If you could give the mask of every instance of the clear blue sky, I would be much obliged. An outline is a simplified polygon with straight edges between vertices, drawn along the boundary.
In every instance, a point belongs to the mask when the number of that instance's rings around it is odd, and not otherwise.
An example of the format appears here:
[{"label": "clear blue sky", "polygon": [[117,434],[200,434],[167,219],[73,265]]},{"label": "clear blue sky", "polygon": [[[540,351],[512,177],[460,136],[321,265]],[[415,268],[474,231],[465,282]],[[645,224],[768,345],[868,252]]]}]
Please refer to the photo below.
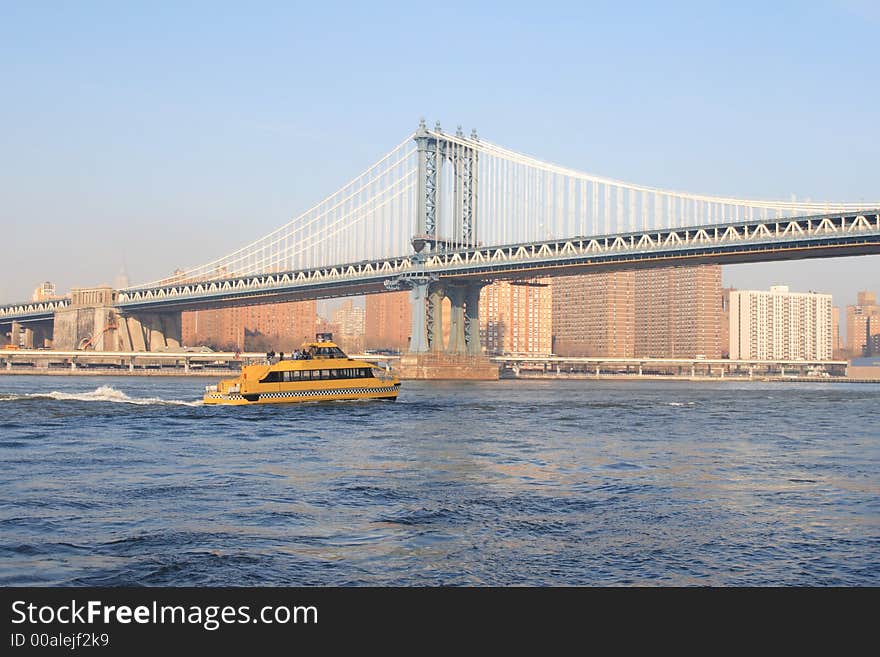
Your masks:
[{"label": "clear blue sky", "polygon": [[[495,142],[566,166],[629,181],[689,191],[763,198],[880,199],[880,54],[880,4],[872,0],[830,0],[814,2],[700,2],[300,3],[5,2],[0,23],[0,303],[26,299],[39,281],[52,279],[64,292],[72,286],[111,283],[125,260],[132,282],[153,279],[176,268],[213,259],[271,230],[354,176],[415,128],[420,115],[451,129],[460,124]],[[837,303],[853,302],[856,289],[880,288],[880,257],[728,267],[725,284],[761,288],[775,282],[832,292]]]}]

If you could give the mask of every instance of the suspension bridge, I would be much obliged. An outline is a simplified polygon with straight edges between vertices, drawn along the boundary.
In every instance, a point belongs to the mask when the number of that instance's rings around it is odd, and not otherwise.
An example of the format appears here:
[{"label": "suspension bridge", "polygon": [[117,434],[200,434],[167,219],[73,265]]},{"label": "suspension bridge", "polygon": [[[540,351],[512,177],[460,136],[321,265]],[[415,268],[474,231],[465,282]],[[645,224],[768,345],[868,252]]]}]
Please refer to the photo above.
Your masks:
[{"label": "suspension bridge", "polygon": [[[753,200],[663,190],[576,171],[509,150],[471,134],[443,132],[438,123],[432,130],[422,121],[416,131],[349,183],[281,227],[223,257],[176,272],[169,277],[112,291],[109,301],[129,335],[125,348],[150,350],[150,332],[166,337],[179,330],[179,312],[186,310],[376,293],[394,289],[411,289],[414,304],[411,349],[415,353],[434,350],[438,338],[440,304],[445,297],[451,301],[449,352],[479,354],[479,289],[496,279],[525,279],[615,269],[829,257],[880,253],[880,202],[812,202]],[[47,321],[84,303],[75,298],[0,306],[0,325]]]}]

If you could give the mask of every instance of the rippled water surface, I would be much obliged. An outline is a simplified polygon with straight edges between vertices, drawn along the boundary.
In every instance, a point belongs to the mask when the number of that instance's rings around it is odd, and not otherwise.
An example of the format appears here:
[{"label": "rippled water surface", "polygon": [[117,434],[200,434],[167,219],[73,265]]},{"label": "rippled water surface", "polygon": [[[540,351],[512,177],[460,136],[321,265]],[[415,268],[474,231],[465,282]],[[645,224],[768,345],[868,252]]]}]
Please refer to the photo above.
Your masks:
[{"label": "rippled water surface", "polygon": [[190,378],[115,378],[0,376],[0,585],[168,585],[626,585],[880,585],[880,385],[816,384],[503,381],[492,383],[405,382],[398,401],[204,408],[196,401],[206,380]]}]

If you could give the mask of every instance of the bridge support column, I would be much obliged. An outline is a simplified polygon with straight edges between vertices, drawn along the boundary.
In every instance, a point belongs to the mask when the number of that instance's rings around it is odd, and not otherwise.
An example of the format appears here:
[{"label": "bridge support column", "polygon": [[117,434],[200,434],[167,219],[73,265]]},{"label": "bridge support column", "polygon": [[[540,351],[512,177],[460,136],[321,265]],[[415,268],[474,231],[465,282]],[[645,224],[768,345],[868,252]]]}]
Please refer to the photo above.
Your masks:
[{"label": "bridge support column", "polygon": [[439,352],[444,350],[443,337],[443,300],[446,295],[446,287],[440,284],[434,283],[429,288],[426,319],[427,325],[427,333],[428,351]]},{"label": "bridge support column", "polygon": [[168,349],[175,350],[180,348],[182,336],[181,313],[154,313],[120,316],[121,347],[122,351],[159,351]]},{"label": "bridge support column", "polygon": [[39,348],[51,346],[52,342],[52,324],[48,322],[41,322],[33,325],[33,338],[34,346]]},{"label": "bridge support column", "polygon": [[451,302],[449,340],[446,351],[450,354],[462,354],[467,353],[467,346],[465,338],[465,290],[464,286],[458,285],[451,285],[447,290],[447,295]]},{"label": "bridge support column", "polygon": [[466,349],[467,353],[471,355],[481,355],[482,353],[480,334],[479,309],[480,295],[481,290],[484,285],[483,283],[469,283],[465,289],[465,316],[464,314]]},{"label": "bridge support column", "polygon": [[411,292],[412,312],[411,339],[410,340],[409,351],[413,353],[425,353],[429,349],[426,326],[428,287],[428,281],[419,281],[412,284]]}]

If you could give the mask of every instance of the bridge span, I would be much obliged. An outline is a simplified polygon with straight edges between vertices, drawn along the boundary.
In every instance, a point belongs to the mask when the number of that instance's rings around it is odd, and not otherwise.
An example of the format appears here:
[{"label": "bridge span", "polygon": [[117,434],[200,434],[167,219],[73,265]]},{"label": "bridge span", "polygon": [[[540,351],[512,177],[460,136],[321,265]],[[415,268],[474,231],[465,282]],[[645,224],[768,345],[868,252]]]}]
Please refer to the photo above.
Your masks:
[{"label": "bridge span", "polygon": [[[140,351],[178,347],[181,311],[377,293],[392,289],[411,289],[414,305],[411,350],[418,353],[436,350],[441,303],[446,296],[451,302],[449,353],[480,354],[478,320],[479,289],[493,280],[558,276],[606,270],[880,254],[880,203],[765,201],[679,192],[631,184],[562,167],[511,151],[458,130],[452,135],[421,123],[417,131],[352,181],[282,227],[228,255],[159,280],[119,290],[74,290],[75,298],[0,306],[0,327],[14,336],[33,331],[73,333],[65,343],[76,346],[82,324],[93,337],[111,325],[121,335],[117,349]],[[82,299],[94,297],[102,300],[91,305]]]}]

